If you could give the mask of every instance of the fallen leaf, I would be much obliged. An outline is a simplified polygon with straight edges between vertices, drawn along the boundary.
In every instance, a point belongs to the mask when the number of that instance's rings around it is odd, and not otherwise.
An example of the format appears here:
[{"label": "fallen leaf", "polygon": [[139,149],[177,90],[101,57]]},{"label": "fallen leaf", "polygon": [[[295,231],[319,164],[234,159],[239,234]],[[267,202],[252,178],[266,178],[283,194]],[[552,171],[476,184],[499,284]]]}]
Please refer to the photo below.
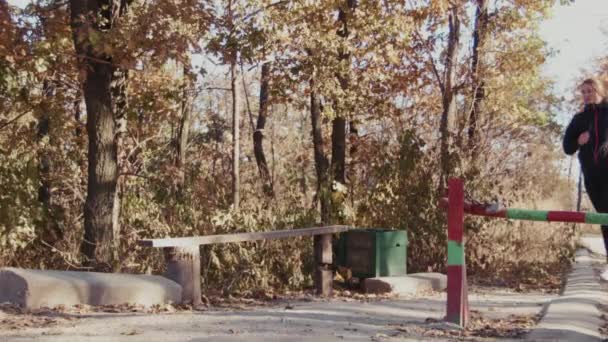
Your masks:
[{"label": "fallen leaf", "polygon": [[124,335],[129,336],[141,334],[141,332],[135,329],[131,329],[125,332],[122,332],[121,335]]}]

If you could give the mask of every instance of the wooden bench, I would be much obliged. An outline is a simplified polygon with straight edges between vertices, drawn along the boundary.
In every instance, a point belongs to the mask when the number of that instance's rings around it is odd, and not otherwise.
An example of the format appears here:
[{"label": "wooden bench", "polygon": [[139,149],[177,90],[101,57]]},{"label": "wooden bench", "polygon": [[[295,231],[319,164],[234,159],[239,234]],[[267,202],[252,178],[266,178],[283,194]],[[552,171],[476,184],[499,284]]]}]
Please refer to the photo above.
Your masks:
[{"label": "wooden bench", "polygon": [[330,226],[261,232],[240,233],[174,238],[152,239],[139,240],[138,244],[146,247],[163,248],[167,265],[166,277],[176,282],[182,286],[182,299],[184,303],[200,304],[201,299],[200,276],[200,246],[212,244],[288,238],[306,236],[314,236],[314,255],[316,267],[314,274],[314,281],[317,294],[325,296],[331,295],[333,277],[331,267],[332,261],[332,234],[344,232],[354,228],[349,226],[334,225]]}]

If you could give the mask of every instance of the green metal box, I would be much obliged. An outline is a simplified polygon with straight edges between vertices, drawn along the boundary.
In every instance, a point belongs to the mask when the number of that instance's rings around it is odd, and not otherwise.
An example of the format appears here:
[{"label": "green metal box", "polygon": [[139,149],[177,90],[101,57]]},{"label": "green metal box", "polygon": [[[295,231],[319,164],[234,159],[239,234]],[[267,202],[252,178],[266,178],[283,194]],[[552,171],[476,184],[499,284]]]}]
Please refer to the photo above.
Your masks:
[{"label": "green metal box", "polygon": [[407,247],[407,232],[403,231],[380,229],[358,229],[356,230],[348,231],[341,234],[336,247],[336,258],[339,265],[350,269],[353,277],[362,278],[389,276],[406,275]]}]

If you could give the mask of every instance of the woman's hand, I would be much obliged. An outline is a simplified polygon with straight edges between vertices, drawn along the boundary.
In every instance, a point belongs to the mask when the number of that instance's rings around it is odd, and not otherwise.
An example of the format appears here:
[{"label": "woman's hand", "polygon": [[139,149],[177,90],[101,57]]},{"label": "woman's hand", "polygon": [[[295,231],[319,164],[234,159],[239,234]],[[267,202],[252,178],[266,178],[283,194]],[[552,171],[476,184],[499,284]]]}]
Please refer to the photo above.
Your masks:
[{"label": "woman's hand", "polygon": [[588,143],[590,136],[589,132],[583,132],[580,136],[579,134],[578,141],[577,139],[579,145],[584,145]]}]

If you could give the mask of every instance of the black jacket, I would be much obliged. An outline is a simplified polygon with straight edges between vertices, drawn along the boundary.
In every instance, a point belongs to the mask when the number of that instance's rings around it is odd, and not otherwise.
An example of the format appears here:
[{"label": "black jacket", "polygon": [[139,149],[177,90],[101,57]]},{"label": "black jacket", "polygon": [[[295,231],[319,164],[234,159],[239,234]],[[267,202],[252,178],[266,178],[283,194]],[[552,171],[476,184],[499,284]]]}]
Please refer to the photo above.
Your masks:
[{"label": "black jacket", "polygon": [[[604,175],[608,170],[608,155],[601,150],[602,145],[608,140],[608,103],[605,101],[599,104],[590,104],[585,106],[583,111],[575,115],[568,126],[565,133],[563,143],[563,148],[566,154],[571,155],[580,150],[578,156],[583,173],[586,177],[598,175]],[[589,132],[590,138],[586,145],[578,146],[578,137],[585,131]]]}]

